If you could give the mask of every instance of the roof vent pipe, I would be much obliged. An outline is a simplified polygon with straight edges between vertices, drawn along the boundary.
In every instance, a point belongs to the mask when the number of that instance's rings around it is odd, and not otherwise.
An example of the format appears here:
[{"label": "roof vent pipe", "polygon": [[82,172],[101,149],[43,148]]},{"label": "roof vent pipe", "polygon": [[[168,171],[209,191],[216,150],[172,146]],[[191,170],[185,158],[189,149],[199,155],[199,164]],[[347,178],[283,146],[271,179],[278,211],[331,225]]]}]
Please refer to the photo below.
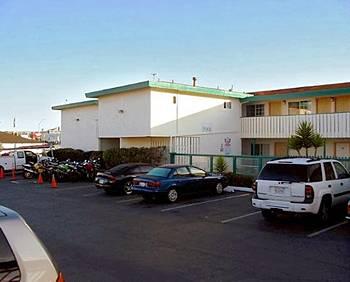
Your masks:
[{"label": "roof vent pipe", "polygon": [[192,77],[192,83],[193,81],[192,86],[195,87],[196,86],[196,82],[197,78],[196,77]]}]

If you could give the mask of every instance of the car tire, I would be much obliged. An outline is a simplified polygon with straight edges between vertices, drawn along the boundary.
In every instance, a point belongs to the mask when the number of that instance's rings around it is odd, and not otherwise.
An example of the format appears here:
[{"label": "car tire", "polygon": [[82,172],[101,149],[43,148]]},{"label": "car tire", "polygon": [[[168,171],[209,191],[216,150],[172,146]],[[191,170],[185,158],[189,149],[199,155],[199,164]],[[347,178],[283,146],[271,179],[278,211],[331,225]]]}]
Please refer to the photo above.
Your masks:
[{"label": "car tire", "polygon": [[331,204],[329,200],[325,199],[323,199],[320,206],[317,216],[318,217],[318,221],[322,224],[324,224],[328,222],[330,218]]},{"label": "car tire", "polygon": [[276,218],[277,215],[276,212],[275,212],[271,210],[266,209],[262,209],[261,211],[262,215],[263,216],[265,220],[270,221]]},{"label": "car tire", "polygon": [[171,188],[168,192],[167,197],[168,201],[172,203],[175,203],[177,201],[179,196],[177,190],[173,188]]},{"label": "car tire", "polygon": [[132,186],[132,181],[126,181],[123,186],[123,191],[122,191],[124,195],[131,195],[133,192],[131,188]]},{"label": "car tire", "polygon": [[217,182],[215,189],[215,193],[216,195],[220,195],[223,194],[224,190],[223,184],[220,182],[218,184]]}]

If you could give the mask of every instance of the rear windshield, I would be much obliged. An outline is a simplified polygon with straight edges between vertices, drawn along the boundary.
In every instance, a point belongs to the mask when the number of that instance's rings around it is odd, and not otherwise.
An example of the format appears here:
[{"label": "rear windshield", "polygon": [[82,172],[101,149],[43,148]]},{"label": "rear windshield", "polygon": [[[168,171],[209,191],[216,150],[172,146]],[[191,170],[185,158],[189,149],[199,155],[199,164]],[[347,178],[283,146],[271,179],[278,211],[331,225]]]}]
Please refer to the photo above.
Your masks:
[{"label": "rear windshield", "polygon": [[322,175],[321,168],[320,164],[305,165],[291,164],[284,164],[278,163],[280,164],[267,164],[263,169],[260,174],[258,178],[260,180],[270,180],[281,181],[302,182],[313,182],[322,181]]},{"label": "rear windshield", "polygon": [[126,172],[130,167],[131,169],[131,166],[126,164],[121,164],[123,165],[119,165],[112,168],[106,171],[109,172],[112,174],[122,174]]},{"label": "rear windshield", "polygon": [[158,168],[154,168],[147,173],[147,175],[154,176],[165,177],[165,178],[169,176],[169,174],[171,171],[171,169],[170,168],[166,168],[156,167]]}]

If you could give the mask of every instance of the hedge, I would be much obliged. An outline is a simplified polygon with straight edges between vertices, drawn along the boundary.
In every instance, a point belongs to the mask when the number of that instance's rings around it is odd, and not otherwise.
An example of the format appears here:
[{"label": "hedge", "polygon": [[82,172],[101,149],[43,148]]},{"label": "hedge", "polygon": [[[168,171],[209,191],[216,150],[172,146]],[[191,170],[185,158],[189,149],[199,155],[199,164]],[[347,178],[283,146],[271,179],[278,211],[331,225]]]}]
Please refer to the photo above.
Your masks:
[{"label": "hedge", "polygon": [[85,151],[79,149],[65,148],[60,148],[62,149],[57,149],[53,151],[54,157],[60,161],[64,161],[68,159],[72,161],[82,161],[91,159],[95,159],[102,158],[102,152],[98,151],[91,151],[83,152]]},{"label": "hedge", "polygon": [[124,163],[132,163],[136,162],[145,163],[150,163],[156,165],[163,164],[167,156],[166,147],[144,148],[146,147],[139,148],[133,147],[131,148],[125,148],[115,149],[117,148],[107,150],[103,152],[103,158],[106,168],[108,168]]},{"label": "hedge", "polygon": [[229,172],[224,174],[228,182],[229,187],[230,186],[243,187],[252,187],[253,182],[254,184],[255,179],[254,177],[245,175],[235,174],[231,172]]}]

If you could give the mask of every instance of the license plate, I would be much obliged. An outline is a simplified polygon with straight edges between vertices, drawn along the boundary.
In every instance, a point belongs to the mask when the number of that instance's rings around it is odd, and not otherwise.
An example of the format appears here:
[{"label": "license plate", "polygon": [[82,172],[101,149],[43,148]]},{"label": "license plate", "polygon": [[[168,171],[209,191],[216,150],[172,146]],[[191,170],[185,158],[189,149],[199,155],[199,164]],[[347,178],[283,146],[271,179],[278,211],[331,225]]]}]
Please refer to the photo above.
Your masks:
[{"label": "license plate", "polygon": [[101,184],[105,184],[107,181],[103,179],[99,179],[98,183]]},{"label": "license plate", "polygon": [[285,188],[287,187],[273,186],[271,187],[270,187],[272,191],[273,192],[277,194],[284,194]]}]

